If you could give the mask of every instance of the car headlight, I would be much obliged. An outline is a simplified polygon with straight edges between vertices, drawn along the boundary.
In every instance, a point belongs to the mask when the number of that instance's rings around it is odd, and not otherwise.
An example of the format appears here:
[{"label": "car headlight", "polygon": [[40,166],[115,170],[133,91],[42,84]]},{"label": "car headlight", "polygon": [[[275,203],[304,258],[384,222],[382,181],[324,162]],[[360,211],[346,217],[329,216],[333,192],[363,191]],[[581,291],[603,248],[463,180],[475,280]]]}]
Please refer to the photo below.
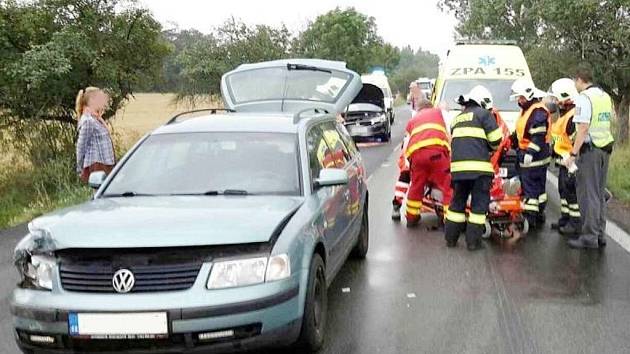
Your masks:
[{"label": "car headlight", "polygon": [[52,290],[53,276],[53,270],[56,264],[56,261],[53,257],[41,255],[32,255],[30,260],[23,269],[23,274],[24,286],[29,287],[29,285],[37,289]]},{"label": "car headlight", "polygon": [[29,224],[29,234],[17,244],[14,254],[14,263],[21,277],[21,281],[20,286],[24,288],[31,288],[43,290],[52,290],[54,271],[56,264],[56,260],[54,256],[54,242],[47,231],[33,228]]},{"label": "car headlight", "polygon": [[371,119],[371,124],[373,124],[384,123],[386,120],[387,119],[385,114],[383,114]]},{"label": "car headlight", "polygon": [[223,261],[214,263],[207,283],[207,289],[218,289],[244,286],[257,284],[284,279],[290,277],[290,266],[289,257],[285,254],[275,256]]}]

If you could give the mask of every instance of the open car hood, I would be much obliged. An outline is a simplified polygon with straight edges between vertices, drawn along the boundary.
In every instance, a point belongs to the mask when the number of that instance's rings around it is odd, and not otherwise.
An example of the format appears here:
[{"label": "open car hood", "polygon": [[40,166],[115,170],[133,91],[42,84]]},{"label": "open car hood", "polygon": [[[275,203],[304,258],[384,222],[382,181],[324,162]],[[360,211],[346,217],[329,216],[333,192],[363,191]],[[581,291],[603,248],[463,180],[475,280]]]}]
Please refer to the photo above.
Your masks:
[{"label": "open car hood", "polygon": [[383,91],[375,85],[367,83],[363,83],[360,91],[357,95],[352,102],[353,105],[362,104],[369,104],[385,109],[385,104]]},{"label": "open car hood", "polygon": [[307,109],[316,109],[333,113],[340,113],[348,106],[359,92],[362,86],[360,76],[347,68],[344,62],[322,60],[318,59],[286,59],[252,64],[244,64],[223,75],[221,82],[221,89],[224,102],[226,107],[237,111],[248,112],[284,112],[295,113]]}]

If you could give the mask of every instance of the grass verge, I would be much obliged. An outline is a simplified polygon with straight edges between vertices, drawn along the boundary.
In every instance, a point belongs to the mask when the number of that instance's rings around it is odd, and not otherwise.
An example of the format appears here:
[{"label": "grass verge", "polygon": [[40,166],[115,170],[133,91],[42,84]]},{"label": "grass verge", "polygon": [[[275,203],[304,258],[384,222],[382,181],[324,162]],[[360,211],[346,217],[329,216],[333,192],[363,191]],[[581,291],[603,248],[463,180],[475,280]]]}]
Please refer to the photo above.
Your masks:
[{"label": "grass verge", "polygon": [[54,209],[73,205],[88,200],[91,195],[91,190],[80,182],[74,171],[74,162],[71,158],[63,160],[51,160],[37,167],[27,165],[12,169],[4,169],[0,174],[0,229],[12,226],[29,221],[33,218]]},{"label": "grass verge", "polygon": [[616,146],[614,151],[611,157],[608,178],[608,186],[615,197],[626,204],[630,204],[630,144],[626,144],[625,146]]}]

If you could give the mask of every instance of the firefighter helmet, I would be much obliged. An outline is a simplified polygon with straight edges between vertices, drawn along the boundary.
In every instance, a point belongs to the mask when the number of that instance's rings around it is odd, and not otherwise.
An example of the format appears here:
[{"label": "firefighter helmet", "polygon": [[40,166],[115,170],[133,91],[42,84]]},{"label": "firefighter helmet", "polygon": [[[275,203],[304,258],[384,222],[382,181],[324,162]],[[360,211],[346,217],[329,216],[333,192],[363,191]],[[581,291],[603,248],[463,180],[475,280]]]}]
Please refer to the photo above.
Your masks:
[{"label": "firefighter helmet", "polygon": [[493,100],[491,92],[488,89],[481,85],[476,85],[478,86],[473,87],[469,93],[459,96],[456,100],[457,103],[462,105],[469,101],[473,101],[480,105],[483,109],[491,109],[493,106]]},{"label": "firefighter helmet", "polygon": [[537,98],[542,98],[548,95],[547,93],[541,90],[537,89],[532,81],[528,79],[524,78],[519,78],[512,84],[511,88],[513,93],[510,97],[511,100],[517,100],[519,96],[523,96],[526,100],[530,101]]},{"label": "firefighter helmet", "polygon": [[552,83],[551,90],[551,95],[557,98],[559,102],[563,103],[569,100],[573,100],[578,94],[574,81],[568,78],[564,78],[556,80]]}]

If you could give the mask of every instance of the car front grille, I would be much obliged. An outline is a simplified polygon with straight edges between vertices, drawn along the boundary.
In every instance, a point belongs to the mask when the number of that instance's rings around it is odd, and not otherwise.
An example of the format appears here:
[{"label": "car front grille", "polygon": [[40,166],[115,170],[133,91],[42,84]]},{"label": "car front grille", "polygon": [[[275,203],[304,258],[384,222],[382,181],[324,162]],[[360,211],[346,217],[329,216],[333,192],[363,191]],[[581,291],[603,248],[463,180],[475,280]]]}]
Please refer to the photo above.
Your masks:
[{"label": "car front grille", "polygon": [[65,249],[56,252],[62,288],[67,291],[98,293],[116,293],[113,284],[113,279],[116,272],[122,269],[130,270],[135,278],[135,282],[130,293],[172,291],[185,290],[191,288],[194,284],[204,263],[209,263],[218,258],[226,258],[244,254],[263,254],[269,252],[269,245],[265,243],[251,243],[253,244],[233,245],[159,248],[103,249]]},{"label": "car front grille", "polygon": [[[164,265],[132,265],[124,268],[130,270],[133,274],[135,278],[135,284],[130,292],[146,292],[169,291],[184,290],[190,288],[194,283],[201,267],[200,263],[192,263],[188,264]],[[110,265],[87,265],[65,264],[60,264],[60,272],[61,282],[64,289],[69,291],[115,293],[112,283],[114,273],[118,270]]]}]

